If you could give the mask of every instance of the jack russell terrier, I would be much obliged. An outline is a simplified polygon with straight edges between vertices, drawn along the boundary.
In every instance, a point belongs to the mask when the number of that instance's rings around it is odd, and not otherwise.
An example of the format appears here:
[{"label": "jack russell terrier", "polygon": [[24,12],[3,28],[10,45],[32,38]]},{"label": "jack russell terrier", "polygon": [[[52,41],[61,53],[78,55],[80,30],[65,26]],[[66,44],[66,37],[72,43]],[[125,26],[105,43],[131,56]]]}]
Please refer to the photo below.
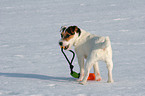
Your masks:
[{"label": "jack russell terrier", "polygon": [[[86,85],[87,80],[90,70],[93,66],[94,70],[94,72],[96,77],[95,78],[96,81],[100,81],[102,78],[101,79],[98,63],[98,61],[105,61],[106,65],[107,63],[108,75],[108,83],[112,83],[113,82],[112,75],[113,64],[112,59],[112,51],[111,44],[110,40],[108,36],[107,37],[97,36],[87,32],[81,29],[76,26],[72,26],[66,27],[67,26],[62,26],[60,32],[61,30],[61,40],[59,41],[59,45],[63,47],[66,50],[70,50],[71,46],[74,46],[76,54],[77,54],[78,62],[80,69],[80,76],[78,80],[76,81],[80,81],[79,83],[84,85],[85,83]],[[84,59],[86,59],[85,65],[84,63]]]}]

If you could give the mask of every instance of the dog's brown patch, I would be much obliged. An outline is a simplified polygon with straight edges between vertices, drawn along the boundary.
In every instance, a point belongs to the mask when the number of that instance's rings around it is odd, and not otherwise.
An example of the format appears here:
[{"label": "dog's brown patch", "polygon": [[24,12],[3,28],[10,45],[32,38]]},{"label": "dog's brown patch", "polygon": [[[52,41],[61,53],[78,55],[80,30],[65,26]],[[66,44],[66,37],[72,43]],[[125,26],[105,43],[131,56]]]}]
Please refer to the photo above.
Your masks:
[{"label": "dog's brown patch", "polygon": [[61,35],[62,39],[68,41],[74,37],[76,31],[77,34],[78,32],[80,36],[80,29],[76,26],[71,26],[66,29],[63,29]]}]

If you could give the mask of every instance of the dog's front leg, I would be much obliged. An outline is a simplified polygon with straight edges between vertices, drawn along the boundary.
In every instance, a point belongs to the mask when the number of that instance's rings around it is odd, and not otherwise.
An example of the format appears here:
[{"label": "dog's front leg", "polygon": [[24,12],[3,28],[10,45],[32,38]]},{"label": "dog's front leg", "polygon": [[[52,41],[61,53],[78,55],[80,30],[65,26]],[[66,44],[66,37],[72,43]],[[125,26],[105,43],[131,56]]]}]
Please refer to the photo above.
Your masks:
[{"label": "dog's front leg", "polygon": [[79,83],[83,85],[86,84],[89,74],[90,70],[92,67],[94,63],[93,60],[94,62],[94,58],[91,57],[95,54],[93,54],[87,58],[85,66],[85,72],[83,80]]},{"label": "dog's front leg", "polygon": [[84,76],[84,60],[83,56],[79,56],[78,59],[78,61],[80,69],[80,76],[78,80],[76,81],[82,81],[82,80]]},{"label": "dog's front leg", "polygon": [[[89,74],[90,70],[92,66],[93,65],[89,63],[85,64],[87,65],[85,69],[85,72],[83,80],[79,83],[83,85],[86,84]],[[88,67],[87,68],[87,66],[88,66]]]}]

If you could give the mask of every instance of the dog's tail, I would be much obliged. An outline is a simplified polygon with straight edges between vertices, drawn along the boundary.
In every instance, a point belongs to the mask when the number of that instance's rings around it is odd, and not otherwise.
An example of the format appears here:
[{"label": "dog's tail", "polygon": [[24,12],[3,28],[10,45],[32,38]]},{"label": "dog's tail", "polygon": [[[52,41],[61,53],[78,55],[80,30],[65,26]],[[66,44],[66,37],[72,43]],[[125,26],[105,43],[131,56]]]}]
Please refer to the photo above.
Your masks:
[{"label": "dog's tail", "polygon": [[106,43],[105,42],[106,47],[110,46],[111,44],[109,36],[107,36],[105,37],[105,41]]},{"label": "dog's tail", "polygon": [[110,44],[110,40],[109,36],[104,37],[106,38],[102,38],[105,39],[103,42],[99,43],[99,45],[101,48],[99,49],[103,49],[108,47],[109,45],[110,47],[111,42]]}]

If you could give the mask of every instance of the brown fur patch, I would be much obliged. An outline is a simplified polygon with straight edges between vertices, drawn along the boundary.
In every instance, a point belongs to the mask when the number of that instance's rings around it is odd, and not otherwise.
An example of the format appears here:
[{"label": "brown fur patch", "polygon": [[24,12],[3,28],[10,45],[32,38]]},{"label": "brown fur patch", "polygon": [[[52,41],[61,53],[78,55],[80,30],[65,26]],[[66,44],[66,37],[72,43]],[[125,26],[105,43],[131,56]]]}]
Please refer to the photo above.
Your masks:
[{"label": "brown fur patch", "polygon": [[[64,38],[62,39],[68,41],[74,37],[75,33],[76,32],[77,32],[79,28],[76,26],[71,26],[69,27],[61,33],[61,37]],[[65,31],[65,32],[64,33],[64,31]]]}]

